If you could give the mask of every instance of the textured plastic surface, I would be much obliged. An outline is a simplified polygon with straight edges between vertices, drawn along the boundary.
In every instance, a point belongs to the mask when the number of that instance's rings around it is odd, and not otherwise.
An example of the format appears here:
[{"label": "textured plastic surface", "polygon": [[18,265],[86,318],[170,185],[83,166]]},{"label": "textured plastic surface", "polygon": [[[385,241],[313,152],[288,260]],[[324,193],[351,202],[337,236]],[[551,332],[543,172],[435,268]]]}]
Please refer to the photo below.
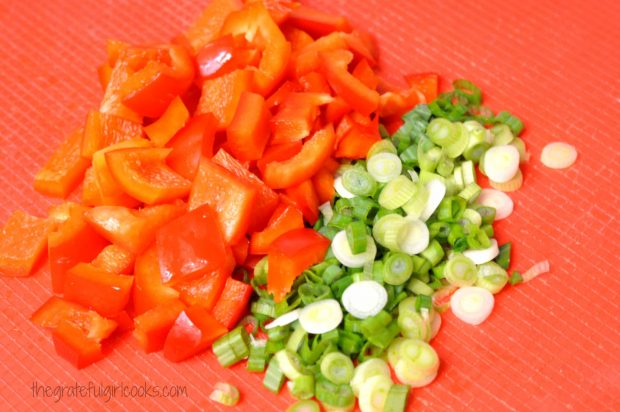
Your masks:
[{"label": "textured plastic surface", "polygon": [[[481,85],[491,108],[511,110],[526,122],[525,138],[533,158],[525,170],[525,186],[512,196],[516,205],[514,215],[499,224],[499,240],[514,240],[514,269],[523,270],[542,258],[551,260],[552,271],[531,283],[506,290],[498,297],[493,315],[480,327],[465,326],[448,313],[435,345],[443,362],[438,379],[428,387],[415,391],[410,409],[498,411],[620,410],[620,333],[619,220],[620,142],[617,131],[620,114],[620,2],[567,0],[445,1],[316,0],[307,2],[328,11],[346,14],[356,26],[372,31],[380,41],[382,66],[393,81],[406,72],[437,71],[447,80],[463,76]],[[165,41],[186,26],[206,3],[194,0],[0,0],[0,221],[5,222],[13,208],[43,214],[51,202],[33,192],[31,178],[59,141],[84,120],[88,108],[96,106],[101,95],[94,68],[104,57],[107,37],[140,43]],[[159,354],[143,355],[129,336],[119,342],[110,357],[79,372],[55,354],[49,334],[27,321],[30,315],[50,294],[49,274],[44,268],[27,280],[0,278],[0,402],[2,410],[96,410],[106,409],[191,410],[229,410],[207,400],[215,381],[229,381],[242,389],[242,401],[238,410],[283,410],[290,402],[288,395],[274,396],[261,388],[261,376],[247,373],[240,366],[227,371],[219,367],[210,353],[180,364],[169,363]],[[577,146],[580,159],[567,171],[546,170],[538,160],[543,145],[559,139]],[[112,393],[95,393],[99,385],[148,385],[149,395],[132,397],[121,388]],[[187,397],[153,397],[154,385],[186,385]],[[82,392],[67,388],[46,398],[41,385],[74,387],[76,383],[86,385]]]}]

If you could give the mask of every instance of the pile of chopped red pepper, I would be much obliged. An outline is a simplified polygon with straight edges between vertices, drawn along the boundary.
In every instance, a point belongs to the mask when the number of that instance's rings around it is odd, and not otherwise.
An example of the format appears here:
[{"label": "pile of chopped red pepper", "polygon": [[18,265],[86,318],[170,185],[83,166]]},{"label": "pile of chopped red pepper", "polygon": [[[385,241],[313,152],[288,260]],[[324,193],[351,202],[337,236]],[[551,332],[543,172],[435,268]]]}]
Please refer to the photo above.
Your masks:
[{"label": "pile of chopped red pepper", "polygon": [[33,217],[19,210],[13,214],[0,232],[0,273],[4,276],[30,276],[37,261],[47,253],[53,296],[32,315],[32,322],[51,331],[56,352],[79,368],[103,358],[102,346],[112,337],[130,330],[145,353],[162,350],[170,361],[181,361],[201,352],[240,321],[253,291],[247,279],[257,261],[269,254],[268,290],[277,298],[286,295],[297,275],[324,257],[330,241],[307,227],[318,219],[318,206],[333,199],[333,176],[342,159],[364,159],[370,146],[380,139],[379,121],[393,131],[400,125],[400,116],[419,103],[433,100],[437,93],[437,75],[429,74],[406,76],[409,86],[402,90],[386,84],[374,73],[378,63],[377,48],[369,34],[352,30],[346,18],[329,15],[296,2],[276,0],[213,0],[186,32],[165,45],[138,46],[110,40],[107,45],[108,59],[97,69],[104,94],[99,107],[88,112],[85,123],[69,135],[35,177],[34,188],[42,194],[65,199],[81,187],[81,194],[50,209],[48,217]]}]

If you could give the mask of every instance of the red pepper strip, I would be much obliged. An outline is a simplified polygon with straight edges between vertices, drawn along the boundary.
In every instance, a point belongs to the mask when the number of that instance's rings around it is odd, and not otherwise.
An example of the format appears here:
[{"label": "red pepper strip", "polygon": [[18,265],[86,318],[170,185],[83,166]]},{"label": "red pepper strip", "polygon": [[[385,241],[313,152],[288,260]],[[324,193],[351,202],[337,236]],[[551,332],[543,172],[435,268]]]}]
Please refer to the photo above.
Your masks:
[{"label": "red pepper strip", "polygon": [[351,106],[341,97],[337,96],[334,101],[327,106],[326,114],[325,116],[327,121],[334,124],[340,122],[342,118],[352,110]]},{"label": "red pepper strip", "polygon": [[117,329],[117,322],[113,320],[103,317],[94,311],[76,303],[71,302],[59,297],[53,296],[34,312],[30,319],[35,324],[42,327],[54,330],[64,321],[68,321],[82,330],[89,339],[93,339],[99,342],[108,337]]},{"label": "red pepper strip", "polygon": [[189,206],[190,210],[206,204],[212,207],[216,212],[221,229],[227,244],[231,245],[240,241],[247,231],[258,191],[250,184],[239,178],[227,170],[208,159],[202,159],[197,176],[193,183],[189,200]]},{"label": "red pepper strip", "polygon": [[107,114],[96,111],[90,111],[87,117],[81,147],[81,155],[86,158],[91,158],[95,152],[108,146],[128,140],[139,138],[143,136],[143,132],[141,124],[112,115]]},{"label": "red pepper strip", "polygon": [[244,263],[247,258],[249,249],[249,241],[246,236],[237,243],[231,246],[231,249],[236,263],[239,267]]},{"label": "red pepper strip", "polygon": [[268,263],[269,267],[267,283],[267,290],[274,295],[274,301],[278,302],[282,301],[290,290],[295,279],[305,270],[314,264],[322,261],[330,244],[330,240],[311,229],[303,228],[290,231],[279,237],[270,247],[268,253]]},{"label": "red pepper strip", "polygon": [[159,305],[175,300],[179,297],[179,292],[168,286],[163,285],[156,245],[152,244],[150,247],[136,258],[134,273],[134,287],[132,293],[133,308],[136,315],[140,315]]},{"label": "red pepper strip", "polygon": [[355,123],[352,128],[340,139],[334,156],[338,158],[359,159],[365,159],[369,149],[378,141],[382,139],[377,133],[368,131],[368,128],[365,128]]},{"label": "red pepper strip", "polygon": [[228,261],[225,266],[209,273],[204,274],[199,278],[180,281],[174,285],[175,289],[179,292],[181,301],[190,306],[200,306],[208,310],[212,309],[216,303],[224,287],[226,280],[230,277],[236,263],[234,258],[231,253]]},{"label": "red pepper strip", "polygon": [[268,223],[266,228],[260,232],[253,233],[251,237],[250,246],[250,254],[257,255],[266,254],[270,245],[281,235],[291,230],[304,227],[303,215],[297,207],[281,203],[274,212]]},{"label": "red pepper strip", "polygon": [[291,93],[287,98],[280,108],[278,112],[273,118],[271,123],[273,134],[270,144],[275,145],[289,143],[293,141],[301,140],[310,135],[315,121],[319,113],[319,106],[328,104],[334,100],[329,94],[307,93]]},{"label": "red pepper strip", "polygon": [[439,78],[438,74],[434,73],[421,73],[419,74],[410,74],[405,76],[405,79],[410,86],[415,88],[424,94],[427,103],[431,102],[437,97],[438,91],[438,84]]},{"label": "red pepper strip", "polygon": [[91,263],[94,266],[108,272],[122,274],[133,274],[135,259],[135,255],[127,250],[117,245],[107,245]]},{"label": "red pepper strip", "polygon": [[204,46],[197,54],[196,59],[199,74],[202,79],[211,79],[231,72],[238,69],[242,69],[250,65],[257,65],[260,60],[260,52],[250,46],[243,36],[239,35],[235,36],[230,35],[226,35],[212,41]]},{"label": "red pepper strip", "polygon": [[378,63],[378,48],[373,38],[370,34],[355,30],[350,33],[342,33],[341,35],[345,41],[349,49],[359,57],[367,60],[371,67],[375,67]]},{"label": "red pepper strip", "polygon": [[231,250],[225,243],[216,212],[208,205],[204,205],[168,223],[157,231],[156,242],[162,279],[164,283],[174,283],[184,279],[198,278],[202,275],[227,267],[230,261],[234,261]]},{"label": "red pepper strip", "polygon": [[285,1],[281,0],[246,0],[245,3],[254,2],[264,2],[265,6],[276,23],[281,26],[282,24],[286,22],[292,10],[300,6],[298,2]]},{"label": "red pepper strip", "polygon": [[154,241],[156,231],[161,227],[184,213],[186,209],[185,204],[179,201],[175,203],[146,207],[138,210],[117,206],[104,206],[92,208],[84,213],[84,217],[95,231],[111,242],[135,254],[141,253]]},{"label": "red pepper strip", "polygon": [[158,305],[134,318],[135,329],[133,335],[140,347],[147,353],[155,352],[163,349],[166,337],[173,326],[180,313],[185,309],[185,305],[178,300],[175,299],[168,302]]},{"label": "red pepper strip", "polygon": [[291,43],[291,47],[293,55],[293,60],[297,52],[314,42],[314,39],[306,32],[297,28],[288,26],[282,29],[287,40]]},{"label": "red pepper strip", "polygon": [[0,276],[23,277],[31,274],[37,262],[44,255],[48,237],[48,233],[54,228],[54,222],[48,219],[43,219],[31,216],[22,211],[15,211],[9,218],[5,225],[0,230]]},{"label": "red pepper strip", "polygon": [[227,130],[227,142],[225,146],[231,154],[241,161],[254,160],[260,159],[269,139],[269,123],[271,115],[266,105],[265,100],[261,95],[249,92],[244,92],[241,96],[235,115],[230,125]]},{"label": "red pepper strip", "polygon": [[187,359],[205,350],[214,341],[221,336],[228,332],[225,326],[218,322],[215,317],[204,309],[198,306],[187,308],[179,314],[174,324],[167,335],[164,345],[164,355],[169,361],[178,362]]},{"label": "red pepper strip", "polygon": [[94,169],[91,165],[85,172],[84,177],[82,184],[82,188],[81,203],[86,206],[97,206],[102,205],[106,203],[102,197],[100,190],[98,186],[97,178]]},{"label": "red pepper strip", "polygon": [[191,25],[185,34],[194,52],[197,53],[206,45],[214,39],[218,37],[223,23],[231,12],[241,9],[243,3],[239,0],[212,0],[201,14]]},{"label": "red pepper strip", "polygon": [[219,77],[207,80],[203,83],[202,90],[202,94],[198,106],[196,110],[196,114],[201,114],[212,113],[218,121],[218,130],[225,130],[230,124],[236,112],[239,101],[242,93],[250,89],[253,74],[246,70],[237,70]]},{"label": "red pepper strip", "polygon": [[335,193],[334,185],[334,178],[333,173],[323,167],[316,175],[312,177],[312,182],[316,193],[318,198],[319,204],[332,201]]},{"label": "red pepper strip", "polygon": [[294,58],[292,65],[293,74],[298,78],[308,73],[318,71],[321,66],[321,62],[320,53],[325,52],[345,49],[348,46],[339,33],[333,33],[320,38],[299,51]]},{"label": "red pepper strip", "polygon": [[223,291],[216,304],[213,310],[213,316],[226,328],[231,329],[235,326],[247,309],[248,303],[253,291],[252,287],[246,283],[238,281],[232,278],[228,278]]},{"label": "red pepper strip", "polygon": [[54,152],[50,158],[43,167],[36,175],[34,181],[34,189],[38,192],[47,196],[65,198],[79,185],[89,164],[87,160],[81,157],[81,146],[83,135],[83,129],[78,129],[71,134]]},{"label": "red pepper strip", "polygon": [[311,178],[297,185],[289,187],[285,191],[286,198],[296,207],[301,211],[305,219],[309,224],[314,225],[318,219],[319,215],[319,209],[318,211],[319,203],[318,196],[314,189]]},{"label": "red pepper strip", "polygon": [[299,78],[299,82],[303,88],[304,92],[311,93],[325,94],[329,95],[331,94],[331,90],[327,82],[324,77],[320,73],[316,72],[311,72]]},{"label": "red pepper strip", "polygon": [[267,148],[262,158],[257,161],[256,166],[259,171],[264,175],[266,165],[272,162],[288,160],[300,152],[303,146],[302,141],[295,141],[293,142],[277,145],[272,145]]},{"label": "red pepper strip", "polygon": [[110,81],[112,72],[112,68],[109,64],[105,63],[103,64],[98,66],[97,70],[98,78],[102,89],[105,93],[105,91]]},{"label": "red pepper strip", "polygon": [[352,73],[354,77],[358,79],[365,85],[369,88],[375,90],[379,84],[379,80],[374,71],[366,59],[362,59],[355,67]]},{"label": "red pepper strip", "polygon": [[161,47],[165,54],[163,59],[151,60],[146,63],[144,67],[129,76],[123,83],[121,88],[122,102],[125,106],[144,117],[159,118],[176,96],[184,94],[193,82],[195,70],[191,57],[184,47],[172,45]]},{"label": "red pepper strip", "polygon": [[94,339],[90,339],[84,331],[74,324],[68,321],[62,321],[54,331],[52,335],[55,349],[58,355],[70,362],[78,369],[83,368],[105,357],[102,351],[101,343]]},{"label": "red pepper strip", "polygon": [[322,69],[332,89],[340,96],[354,109],[364,115],[369,115],[377,109],[379,101],[379,94],[374,90],[369,88],[347,71],[347,67],[353,58],[353,54],[345,50],[336,50],[338,51],[326,52],[321,53]]},{"label": "red pepper strip", "polygon": [[166,159],[166,163],[176,172],[188,180],[193,180],[198,170],[201,156],[212,157],[217,121],[211,113],[195,116],[188,121],[184,128],[179,131],[167,144],[172,150]]},{"label": "red pepper strip", "polygon": [[343,16],[339,16],[332,14],[325,13],[316,9],[304,5],[300,5],[290,13],[289,18],[290,23],[299,28],[302,29],[315,36],[324,36],[336,31],[347,32],[351,30],[351,27],[347,19]]},{"label": "red pepper strip", "polygon": [[165,146],[172,137],[180,130],[184,127],[190,116],[188,111],[180,97],[177,96],[172,100],[159,119],[143,128],[145,132],[155,146],[161,147]]},{"label": "red pepper strip", "polygon": [[329,158],[333,151],[335,140],[335,134],[333,128],[330,123],[326,128],[319,130],[308,140],[304,144],[300,152],[289,159],[284,161],[277,161],[269,163],[265,166],[264,176],[264,180],[267,185],[273,188],[286,188],[300,183],[312,177],[321,167],[324,162]]},{"label": "red pepper strip", "polygon": [[278,26],[272,18],[262,2],[254,3],[246,3],[241,10],[231,13],[227,18],[222,28],[221,35],[232,34],[245,35],[246,39],[256,44],[262,51],[262,56],[258,68],[254,74],[254,89],[264,96],[269,95],[278,85],[284,76],[287,68],[291,51],[291,47]]}]

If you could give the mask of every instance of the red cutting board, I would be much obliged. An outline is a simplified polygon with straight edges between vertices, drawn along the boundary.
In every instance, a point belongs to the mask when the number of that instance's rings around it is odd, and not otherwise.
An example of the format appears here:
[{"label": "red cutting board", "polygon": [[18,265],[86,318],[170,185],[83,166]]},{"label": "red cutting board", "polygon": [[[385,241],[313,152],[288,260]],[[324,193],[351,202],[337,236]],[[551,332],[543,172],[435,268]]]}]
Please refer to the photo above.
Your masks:
[{"label": "red cutting board", "polygon": [[[436,71],[446,80],[462,77],[472,80],[486,93],[486,103],[497,110],[506,109],[523,119],[527,127],[524,136],[533,158],[525,169],[525,187],[513,195],[516,212],[498,225],[499,242],[514,240],[514,268],[522,271],[538,260],[550,259],[552,271],[528,284],[506,289],[497,299],[494,314],[480,327],[467,326],[446,313],[442,330],[434,342],[443,363],[435,383],[413,392],[412,410],[531,411],[587,411],[620,410],[620,265],[619,252],[620,122],[620,2],[571,0],[438,1],[318,0],[307,2],[323,10],[348,16],[354,25],[376,34],[381,50],[381,63],[388,78],[395,81],[408,72]],[[95,68],[105,57],[105,40],[111,38],[140,43],[163,42],[186,27],[208,1],[184,0],[0,0],[0,223],[16,208],[43,215],[51,202],[32,191],[32,177],[62,138],[83,122],[86,113],[101,97]],[[227,371],[218,366],[210,352],[178,365],[168,362],[159,354],[143,355],[128,336],[107,359],[78,372],[55,354],[49,334],[31,324],[27,318],[50,295],[49,274],[44,268],[27,280],[0,278],[0,402],[2,410],[229,410],[207,400],[215,381],[229,381],[243,391],[239,410],[283,410],[291,401],[286,393],[276,397],[261,388],[261,376],[247,373],[240,366]],[[543,145],[559,139],[575,145],[580,153],[576,164],[566,171],[544,169],[538,158]],[[179,385],[187,390],[179,396],[153,396],[167,385]],[[149,388],[148,393],[123,393],[123,385]],[[99,386],[117,385],[116,393],[98,393]]]}]

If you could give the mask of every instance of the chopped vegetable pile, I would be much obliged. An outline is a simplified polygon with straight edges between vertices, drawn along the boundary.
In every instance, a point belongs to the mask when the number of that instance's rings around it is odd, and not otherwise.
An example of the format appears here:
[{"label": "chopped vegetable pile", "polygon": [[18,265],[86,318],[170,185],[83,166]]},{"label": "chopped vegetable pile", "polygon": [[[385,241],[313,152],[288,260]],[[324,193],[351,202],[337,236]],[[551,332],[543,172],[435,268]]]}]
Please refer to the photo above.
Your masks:
[{"label": "chopped vegetable pile", "polygon": [[[296,2],[273,0],[213,0],[187,31],[167,44],[140,46],[109,40],[107,60],[97,69],[104,94],[99,108],[89,111],[84,124],[69,135],[35,177],[34,189],[48,196],[65,199],[81,187],[80,201],[59,203],[42,219],[17,210],[0,231],[0,275],[28,277],[47,251],[52,295],[31,317],[32,322],[50,330],[56,352],[79,369],[104,358],[108,341],[130,330],[144,353],[161,351],[168,360],[178,363],[211,348],[224,368],[245,360],[249,372],[264,372],[264,387],[277,394],[284,385],[298,400],[288,411],[349,410],[358,402],[362,411],[404,411],[412,388],[424,387],[437,377],[440,359],[430,343],[441,327],[441,314],[449,307],[460,320],[478,326],[492,313],[494,298],[508,283],[515,286],[550,270],[548,260],[509,275],[511,243],[497,244],[493,222],[509,217],[515,208],[509,194],[523,185],[522,165],[530,158],[521,135],[524,123],[508,112],[495,113],[483,105],[481,89],[465,79],[453,81],[453,91],[438,93],[438,75],[429,73],[406,75],[407,88],[393,86],[377,75],[378,53],[371,35],[352,29],[346,18],[329,15]],[[551,168],[566,168],[576,161],[576,149],[562,142],[546,146],[540,161]],[[224,405],[236,405],[240,397],[237,387],[219,382],[209,398]],[[491,188],[484,188],[478,172],[486,176]]]}]

